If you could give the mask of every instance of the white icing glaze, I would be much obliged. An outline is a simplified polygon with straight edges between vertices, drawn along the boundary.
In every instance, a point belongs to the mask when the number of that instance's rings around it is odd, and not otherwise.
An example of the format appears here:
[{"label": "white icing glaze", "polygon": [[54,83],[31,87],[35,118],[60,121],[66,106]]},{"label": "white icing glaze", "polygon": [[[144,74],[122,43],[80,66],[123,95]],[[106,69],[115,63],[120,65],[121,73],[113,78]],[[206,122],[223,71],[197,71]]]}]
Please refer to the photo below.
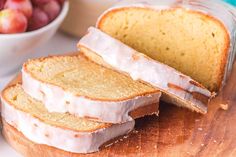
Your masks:
[{"label": "white icing glaze", "polygon": [[[133,119],[128,113],[140,107],[153,104],[159,102],[160,92],[153,93],[151,94],[147,94],[143,96],[137,96],[133,98],[125,100],[119,101],[102,101],[89,99],[82,96],[78,96],[74,95],[69,92],[65,91],[60,87],[45,83],[35,79],[23,69],[22,72],[22,79],[23,81],[22,86],[25,92],[32,97],[41,101],[44,103],[49,112],[55,112],[64,113],[68,112],[76,115],[80,117],[90,117],[95,118],[94,120],[102,122],[113,123],[121,123],[129,121]],[[158,111],[158,105],[157,107],[157,113]],[[154,114],[153,112],[149,114]]]},{"label": "white icing glaze", "polygon": [[101,19],[105,17],[108,13],[117,9],[124,8],[134,7],[145,8],[149,8],[157,10],[162,10],[169,9],[175,7],[186,8],[184,9],[198,11],[203,13],[214,17],[223,23],[223,24],[226,28],[229,34],[230,38],[230,45],[229,52],[224,72],[224,78],[222,81],[222,85],[224,85],[226,81],[232,70],[232,69],[236,54],[236,8],[226,3],[221,0],[196,0],[192,1],[186,0],[178,1],[180,0],[126,0],[119,3],[108,9],[98,18],[97,25],[97,27],[101,20]]},{"label": "white icing glaze", "polygon": [[4,120],[9,124],[14,127],[19,131],[27,138],[32,141],[38,144],[44,144],[50,146],[70,152],[77,153],[91,153],[99,150],[99,147],[106,142],[116,137],[129,133],[134,127],[135,122],[131,121],[121,124],[115,124],[110,127],[97,130],[93,132],[77,132],[72,130],[64,129],[47,124],[38,119],[32,116],[28,113],[23,112],[15,108],[2,98],[1,114]]},{"label": "white icing glaze", "polygon": [[[204,104],[193,96],[191,93],[193,92],[200,93],[205,96],[211,98],[211,93],[207,89],[197,86],[190,82],[195,82],[189,77],[164,64],[149,58],[141,53],[138,52],[119,41],[113,38],[99,30],[95,28],[91,27],[88,32],[78,43],[78,47],[82,46],[87,48],[91,50],[96,53],[103,58],[105,62],[106,62],[116,69],[123,72],[127,73],[135,80],[139,79],[147,82],[157,87],[161,90],[167,93],[172,94],[184,101],[186,101],[192,104],[192,107],[196,107],[197,111],[200,105],[204,110],[199,112],[206,112],[207,110],[206,104]],[[175,85],[185,90],[179,90],[171,88],[167,85],[170,83]],[[134,55],[138,57],[138,59],[134,59]]]}]

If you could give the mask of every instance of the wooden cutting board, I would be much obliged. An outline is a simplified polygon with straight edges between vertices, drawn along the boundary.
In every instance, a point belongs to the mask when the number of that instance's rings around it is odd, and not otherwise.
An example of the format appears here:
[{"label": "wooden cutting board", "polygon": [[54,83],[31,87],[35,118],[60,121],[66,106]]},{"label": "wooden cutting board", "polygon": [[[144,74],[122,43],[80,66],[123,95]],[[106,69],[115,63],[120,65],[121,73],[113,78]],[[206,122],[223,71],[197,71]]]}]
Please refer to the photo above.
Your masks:
[{"label": "wooden cutting board", "polygon": [[[164,103],[161,103],[159,118],[155,117],[146,117],[136,121],[136,130],[127,137],[109,147],[103,149],[99,152],[87,155],[81,155],[68,153],[66,156],[77,157],[87,156],[91,157],[100,156],[109,156],[113,157],[118,156],[137,157],[135,156],[156,157],[154,156],[163,157],[229,157],[236,157],[236,63],[234,66],[233,72],[226,86],[220,94],[214,99],[213,99],[209,105],[209,112],[205,115],[200,115],[196,113]],[[40,145],[33,145],[31,142],[15,132],[14,129],[10,129],[5,134],[9,142],[17,149],[27,156],[39,156],[62,157],[60,152],[55,153],[55,150],[46,148],[48,146]],[[221,108],[221,104],[228,104],[228,110],[224,110]],[[19,81],[19,78],[14,81]]]}]

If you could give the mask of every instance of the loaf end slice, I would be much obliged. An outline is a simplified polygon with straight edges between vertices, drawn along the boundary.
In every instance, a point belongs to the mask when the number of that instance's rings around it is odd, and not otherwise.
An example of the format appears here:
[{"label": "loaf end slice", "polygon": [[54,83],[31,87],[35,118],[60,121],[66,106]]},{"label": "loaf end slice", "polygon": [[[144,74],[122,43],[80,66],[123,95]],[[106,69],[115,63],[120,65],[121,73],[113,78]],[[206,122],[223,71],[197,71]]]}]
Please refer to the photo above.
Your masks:
[{"label": "loaf end slice", "polygon": [[[183,6],[173,7],[177,4],[172,4],[166,5],[164,1],[162,5],[154,1],[147,1],[147,3],[128,3],[121,6],[114,7],[104,12],[104,13],[97,22],[97,27],[108,34],[128,45],[136,50],[145,54],[154,59],[173,67],[196,80],[213,92],[218,92],[222,85],[229,69],[233,63],[231,60],[234,55],[233,48],[230,48],[230,42],[235,43],[234,38],[230,39],[229,32],[233,31],[235,25],[229,22],[234,20],[229,18],[233,16],[222,6],[218,4],[218,9],[222,11],[221,15],[215,11],[216,6],[215,2],[206,2],[211,9],[201,11],[196,7],[190,9]],[[226,16],[229,19],[225,19]]]}]

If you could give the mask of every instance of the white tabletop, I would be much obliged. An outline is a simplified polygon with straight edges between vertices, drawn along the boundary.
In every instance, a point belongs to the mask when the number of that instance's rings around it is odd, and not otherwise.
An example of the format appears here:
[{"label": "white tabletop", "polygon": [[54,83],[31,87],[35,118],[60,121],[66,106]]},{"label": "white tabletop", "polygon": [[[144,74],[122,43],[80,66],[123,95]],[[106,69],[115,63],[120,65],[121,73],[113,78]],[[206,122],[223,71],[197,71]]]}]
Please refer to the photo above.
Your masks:
[{"label": "white tabletop", "polygon": [[[78,41],[78,39],[65,35],[64,33],[58,32],[48,43],[42,46],[35,49],[34,54],[33,54],[28,58],[33,58],[43,56],[59,54],[62,54],[66,52],[74,52],[77,50],[76,45]],[[11,148],[4,140],[1,134],[0,137],[0,157],[21,157],[21,155],[20,155]],[[11,80],[14,78],[17,72],[16,73],[11,75],[4,78],[0,78],[0,90]]]}]

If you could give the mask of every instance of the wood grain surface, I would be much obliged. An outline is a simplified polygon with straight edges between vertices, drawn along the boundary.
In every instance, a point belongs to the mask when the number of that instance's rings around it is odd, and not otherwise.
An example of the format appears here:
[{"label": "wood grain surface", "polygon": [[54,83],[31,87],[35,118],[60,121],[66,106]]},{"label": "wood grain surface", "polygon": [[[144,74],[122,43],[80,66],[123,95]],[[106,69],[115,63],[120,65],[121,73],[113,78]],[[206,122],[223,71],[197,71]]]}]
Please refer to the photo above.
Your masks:
[{"label": "wood grain surface", "polygon": [[[90,157],[101,156],[101,157],[105,156],[114,157],[118,156],[137,157],[148,157],[236,157],[236,65],[234,65],[234,70],[227,84],[221,93],[217,97],[213,99],[209,105],[209,110],[207,115],[200,115],[187,110],[163,103],[160,106],[160,114],[159,118],[154,117],[147,117],[136,120],[136,131],[132,132],[128,137],[123,139],[109,147],[103,149],[99,152],[87,155],[73,154],[61,151],[54,148],[43,145],[34,144],[28,140],[13,128],[5,125],[5,135],[6,137],[13,147],[28,157],[79,157],[86,156]],[[228,110],[223,110],[227,108],[228,104]]]}]

